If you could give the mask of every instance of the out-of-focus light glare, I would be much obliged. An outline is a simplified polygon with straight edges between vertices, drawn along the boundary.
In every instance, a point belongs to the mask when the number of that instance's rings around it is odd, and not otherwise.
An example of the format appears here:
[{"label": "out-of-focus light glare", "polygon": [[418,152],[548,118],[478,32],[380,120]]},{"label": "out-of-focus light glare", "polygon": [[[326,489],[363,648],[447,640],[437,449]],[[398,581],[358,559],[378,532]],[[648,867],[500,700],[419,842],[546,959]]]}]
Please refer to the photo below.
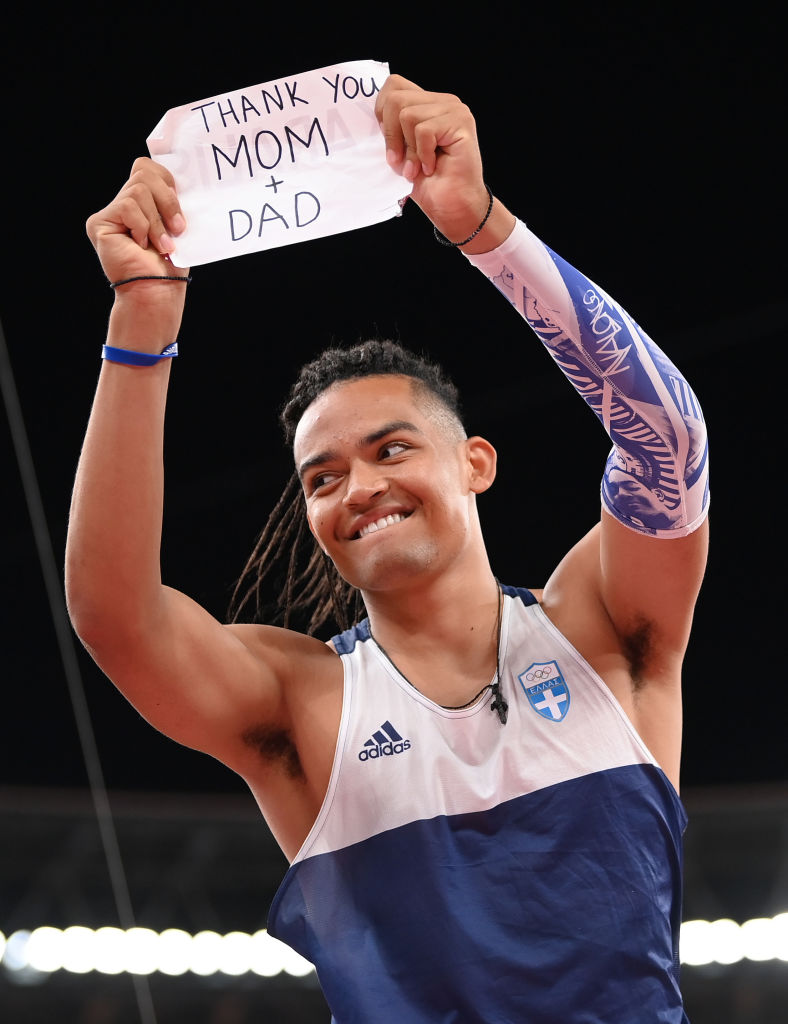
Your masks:
[{"label": "out-of-focus light glare", "polygon": [[755,961],[765,961],[776,957],[775,942],[775,932],[773,918],[758,918],[749,920],[741,926],[741,937],[744,956],[748,959]]},{"label": "out-of-focus light glare", "polygon": [[61,929],[45,926],[37,928],[31,933],[26,950],[27,963],[36,970],[49,973],[63,969],[64,937]]},{"label": "out-of-focus light glare", "polygon": [[218,972],[221,953],[222,936],[212,931],[203,931],[196,934],[192,941],[189,968],[191,972],[204,977]]},{"label": "out-of-focus light glare", "polygon": [[173,928],[165,930],[160,934],[158,944],[158,970],[163,973],[172,976],[182,975],[189,970],[192,952],[192,935],[182,930]]},{"label": "out-of-focus light glare", "polygon": [[788,913],[784,913],[774,916],[773,921],[775,957],[784,961],[788,961]]},{"label": "out-of-focus light glare", "polygon": [[126,948],[127,935],[125,931],[119,928],[106,926],[98,929],[94,934],[93,947],[93,968],[101,973],[113,975],[118,974],[126,970],[127,963]]},{"label": "out-of-focus light glare", "polygon": [[729,919],[720,919],[712,922],[711,943],[712,959],[721,964],[731,964],[740,961],[744,956],[741,928],[737,923]]},{"label": "out-of-focus light glare", "polygon": [[222,938],[218,970],[225,974],[236,976],[250,972],[253,953],[252,939],[249,934],[238,932],[230,932]]},{"label": "out-of-focus light glare", "polygon": [[282,966],[284,971],[289,974],[296,977],[304,977],[314,969],[312,964],[287,945],[282,944],[283,948],[282,953]]},{"label": "out-of-focus light glare", "polygon": [[682,963],[694,966],[705,964],[709,962],[709,954],[710,940],[709,935],[710,923],[704,920],[692,920],[684,922],[681,926],[680,939],[680,954]]},{"label": "out-of-focus light glare", "polygon": [[252,937],[252,957],[250,967],[253,972],[263,977],[273,977],[283,971],[282,957],[280,951],[284,944],[269,935],[267,930],[263,929],[255,933]]},{"label": "out-of-focus light glare", "polygon": [[28,966],[27,957],[27,947],[31,932],[24,930],[20,930],[11,934],[8,939],[5,947],[3,961],[4,966],[12,971],[21,970]]},{"label": "out-of-focus light glare", "polygon": [[72,973],[84,974],[94,969],[94,930],[81,926],[70,926],[63,931],[63,955],[62,960],[64,969]]},{"label": "out-of-focus light glare", "polygon": [[63,930],[43,925],[33,931],[19,930],[7,938],[0,932],[0,960],[4,969],[13,972],[20,981],[25,972],[43,975],[63,969],[73,973],[85,974],[93,970],[106,974],[127,973],[145,975],[158,971],[174,977],[190,971],[203,977],[219,972],[232,976],[253,972],[264,977],[272,977],[285,971],[295,977],[302,977],[314,970],[313,965],[262,929],[253,935],[233,931],[224,936],[212,931],[203,931],[194,936],[180,929],[168,929],[159,934],[150,929],[137,927],[124,931],[116,927],[103,927],[95,931],[87,927],[73,926]]},{"label": "out-of-focus light glare", "polygon": [[125,970],[129,973],[140,975],[149,975],[158,969],[158,934],[151,929],[140,927],[135,927],[127,930],[125,946],[126,954],[126,963]]}]

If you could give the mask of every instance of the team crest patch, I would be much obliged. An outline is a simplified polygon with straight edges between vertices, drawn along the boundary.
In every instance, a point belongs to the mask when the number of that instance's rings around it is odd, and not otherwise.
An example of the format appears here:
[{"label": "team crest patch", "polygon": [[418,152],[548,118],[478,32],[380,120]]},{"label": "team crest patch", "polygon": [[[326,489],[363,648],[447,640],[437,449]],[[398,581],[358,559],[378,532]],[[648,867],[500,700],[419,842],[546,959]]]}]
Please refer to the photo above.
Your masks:
[{"label": "team crest patch", "polygon": [[570,705],[570,690],[556,661],[534,663],[518,677],[531,706],[538,714],[550,721],[558,722],[566,718]]}]

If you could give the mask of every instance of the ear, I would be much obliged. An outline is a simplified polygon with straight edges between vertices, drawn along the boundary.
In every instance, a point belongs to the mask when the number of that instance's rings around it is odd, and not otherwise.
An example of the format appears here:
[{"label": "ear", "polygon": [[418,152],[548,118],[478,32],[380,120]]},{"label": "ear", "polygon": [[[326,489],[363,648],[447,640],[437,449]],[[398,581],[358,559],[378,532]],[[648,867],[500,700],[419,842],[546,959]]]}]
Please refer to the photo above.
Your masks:
[{"label": "ear", "polygon": [[479,436],[472,436],[465,441],[470,472],[470,488],[473,493],[479,494],[487,490],[492,484],[496,476],[497,460],[497,452],[490,442]]}]

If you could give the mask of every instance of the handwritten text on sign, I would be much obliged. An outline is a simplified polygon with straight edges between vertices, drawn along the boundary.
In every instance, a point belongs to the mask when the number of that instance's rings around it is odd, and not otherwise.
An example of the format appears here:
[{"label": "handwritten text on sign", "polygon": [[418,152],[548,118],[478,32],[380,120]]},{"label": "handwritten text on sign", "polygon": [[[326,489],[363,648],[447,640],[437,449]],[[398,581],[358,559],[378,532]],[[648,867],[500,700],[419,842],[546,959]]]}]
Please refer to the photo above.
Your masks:
[{"label": "handwritten text on sign", "polygon": [[411,184],[391,170],[386,161],[384,140],[374,112],[375,98],[389,72],[386,63],[355,60],[178,107],[168,111],[147,140],[151,157],[172,171],[188,226],[171,257],[179,268],[196,265],[370,225],[400,214],[402,200],[410,193]]}]

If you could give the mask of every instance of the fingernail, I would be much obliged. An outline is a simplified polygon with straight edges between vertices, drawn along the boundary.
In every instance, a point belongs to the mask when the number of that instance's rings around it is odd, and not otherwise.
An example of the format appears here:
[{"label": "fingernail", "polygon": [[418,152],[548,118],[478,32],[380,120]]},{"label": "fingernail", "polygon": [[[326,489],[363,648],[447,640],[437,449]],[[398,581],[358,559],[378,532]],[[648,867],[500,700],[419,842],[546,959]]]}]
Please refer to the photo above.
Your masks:
[{"label": "fingernail", "polygon": [[166,252],[172,252],[175,248],[175,244],[172,238],[168,234],[163,234],[160,236],[159,247],[160,250]]},{"label": "fingernail", "polygon": [[176,213],[172,219],[172,230],[176,233],[181,233],[186,227],[185,219],[180,213]]},{"label": "fingernail", "polygon": [[414,180],[418,173],[418,165],[412,160],[408,159],[405,163],[402,172],[404,177],[410,181]]},{"label": "fingernail", "polygon": [[386,149],[386,159],[388,164],[393,168],[395,168],[398,162],[397,156],[394,150],[390,149]]}]

